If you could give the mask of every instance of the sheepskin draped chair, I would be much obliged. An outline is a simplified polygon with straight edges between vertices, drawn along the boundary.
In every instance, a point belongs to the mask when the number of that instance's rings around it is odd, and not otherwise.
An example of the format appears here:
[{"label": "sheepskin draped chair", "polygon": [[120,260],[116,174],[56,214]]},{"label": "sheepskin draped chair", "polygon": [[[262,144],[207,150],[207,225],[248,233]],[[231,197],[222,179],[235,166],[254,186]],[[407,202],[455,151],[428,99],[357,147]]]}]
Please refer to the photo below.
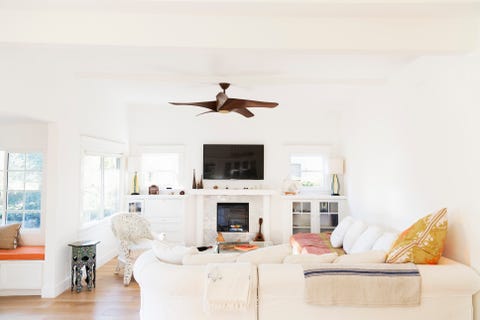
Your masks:
[{"label": "sheepskin draped chair", "polygon": [[119,241],[119,254],[117,260],[117,265],[114,273],[118,275],[123,265],[124,269],[124,285],[128,286],[130,283],[133,271],[133,266],[136,256],[135,252],[147,250],[147,249],[151,248],[151,240],[155,238],[151,231],[149,221],[142,216],[135,213],[118,213],[111,217],[111,224],[112,232]]}]

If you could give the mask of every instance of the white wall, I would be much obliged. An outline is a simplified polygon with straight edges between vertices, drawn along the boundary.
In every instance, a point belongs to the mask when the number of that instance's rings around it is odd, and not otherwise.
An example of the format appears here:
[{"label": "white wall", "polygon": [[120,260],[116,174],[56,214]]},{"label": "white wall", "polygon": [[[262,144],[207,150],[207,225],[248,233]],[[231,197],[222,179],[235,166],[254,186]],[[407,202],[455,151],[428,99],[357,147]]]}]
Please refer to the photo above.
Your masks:
[{"label": "white wall", "polygon": [[480,127],[478,123],[480,116],[480,56],[466,56],[426,58],[417,60],[390,81],[385,87],[366,92],[356,105],[343,115],[343,151],[347,160],[346,177],[351,214],[372,222],[402,230],[419,218],[446,206],[449,212],[449,228],[445,255],[473,266],[476,270],[480,272],[480,235],[478,231],[480,207],[478,196],[480,176]]},{"label": "white wall", "polygon": [[0,121],[7,122],[13,117],[19,116],[49,122],[46,137],[46,196],[43,200],[46,204],[46,216],[43,222],[45,226],[46,261],[44,271],[44,285],[42,291],[43,297],[53,297],[64,291],[70,284],[70,248],[67,243],[87,238],[103,240],[98,248],[99,254],[98,261],[103,262],[111,258],[114,247],[113,236],[107,226],[108,220],[86,233],[81,233],[80,216],[80,171],[81,149],[80,136],[85,135],[114,140],[126,143],[127,137],[126,109],[114,103],[112,99],[87,81],[76,78],[75,73],[65,67],[66,60],[60,60],[55,64],[44,63],[49,56],[48,52],[38,55],[33,59],[27,54],[5,48],[0,53],[0,69],[5,71],[0,74],[0,85],[2,92],[0,99]]},{"label": "white wall", "polygon": [[[159,145],[185,145],[185,171],[187,172],[184,185],[187,189],[191,187],[192,170],[196,169],[197,179],[202,170],[202,150],[203,144],[213,143],[242,144],[265,144],[265,180],[248,182],[240,181],[205,181],[206,187],[211,187],[215,184],[232,188],[240,188],[244,186],[260,185],[265,189],[275,189],[280,190],[282,181],[289,175],[288,158],[286,152],[286,146],[291,144],[310,145],[332,145],[332,152],[336,152],[336,147],[338,143],[338,117],[336,113],[314,103],[307,105],[296,105],[288,101],[282,103],[275,109],[270,110],[254,109],[255,117],[248,119],[236,114],[212,114],[196,117],[194,116],[203,111],[201,108],[189,107],[157,106],[150,107],[130,106],[129,111],[129,137],[132,153],[136,153],[140,146]],[[272,200],[271,215],[272,240],[276,242],[282,242],[282,234],[280,198],[277,196]],[[193,242],[195,225],[194,205],[190,204],[187,211],[187,233],[191,236],[189,240]],[[255,230],[257,226],[253,225],[251,229]]]}]

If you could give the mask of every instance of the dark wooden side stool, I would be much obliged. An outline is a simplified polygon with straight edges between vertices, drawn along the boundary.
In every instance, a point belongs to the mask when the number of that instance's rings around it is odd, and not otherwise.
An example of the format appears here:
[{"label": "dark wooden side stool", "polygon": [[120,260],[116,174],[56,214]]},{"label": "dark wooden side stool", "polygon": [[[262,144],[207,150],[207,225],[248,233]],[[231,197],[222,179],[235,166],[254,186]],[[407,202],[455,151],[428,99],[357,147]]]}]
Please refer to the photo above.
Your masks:
[{"label": "dark wooden side stool", "polygon": [[87,288],[89,291],[96,286],[96,245],[101,241],[93,241],[87,240],[85,241],[78,241],[68,244],[68,245],[72,247],[71,274],[71,290],[72,292],[75,286],[78,294],[82,289],[82,270],[85,266]]}]

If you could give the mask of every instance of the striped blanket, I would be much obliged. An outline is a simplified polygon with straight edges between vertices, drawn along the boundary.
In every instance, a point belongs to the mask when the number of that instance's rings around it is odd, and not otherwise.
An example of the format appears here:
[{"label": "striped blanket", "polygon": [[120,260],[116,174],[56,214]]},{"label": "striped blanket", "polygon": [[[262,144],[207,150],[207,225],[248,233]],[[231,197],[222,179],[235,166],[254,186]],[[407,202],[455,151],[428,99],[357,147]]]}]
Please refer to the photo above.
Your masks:
[{"label": "striped blanket", "polygon": [[420,304],[421,288],[421,278],[417,268],[413,263],[406,264],[369,264],[355,266],[334,264],[317,267],[308,267],[304,269],[305,285],[305,297],[307,303],[321,305],[364,306],[414,306]]},{"label": "striped blanket", "polygon": [[324,232],[322,233],[298,233],[291,236],[290,241],[294,251],[297,254],[315,254],[319,255],[323,254],[336,252],[339,255],[343,255],[344,253],[343,249],[339,248],[333,248],[330,242],[330,238],[331,232]]}]

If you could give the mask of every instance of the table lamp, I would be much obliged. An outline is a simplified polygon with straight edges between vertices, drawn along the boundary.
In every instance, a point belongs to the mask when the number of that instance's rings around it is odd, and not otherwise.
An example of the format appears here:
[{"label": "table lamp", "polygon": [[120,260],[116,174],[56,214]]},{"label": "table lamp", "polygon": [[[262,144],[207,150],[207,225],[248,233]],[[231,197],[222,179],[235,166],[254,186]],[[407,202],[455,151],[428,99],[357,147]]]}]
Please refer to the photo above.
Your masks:
[{"label": "table lamp", "polygon": [[338,179],[338,175],[344,173],[343,168],[344,162],[343,164],[343,159],[339,158],[332,158],[327,160],[326,173],[328,174],[332,174],[331,191],[331,195],[334,196],[339,196],[340,194],[340,184]]}]

